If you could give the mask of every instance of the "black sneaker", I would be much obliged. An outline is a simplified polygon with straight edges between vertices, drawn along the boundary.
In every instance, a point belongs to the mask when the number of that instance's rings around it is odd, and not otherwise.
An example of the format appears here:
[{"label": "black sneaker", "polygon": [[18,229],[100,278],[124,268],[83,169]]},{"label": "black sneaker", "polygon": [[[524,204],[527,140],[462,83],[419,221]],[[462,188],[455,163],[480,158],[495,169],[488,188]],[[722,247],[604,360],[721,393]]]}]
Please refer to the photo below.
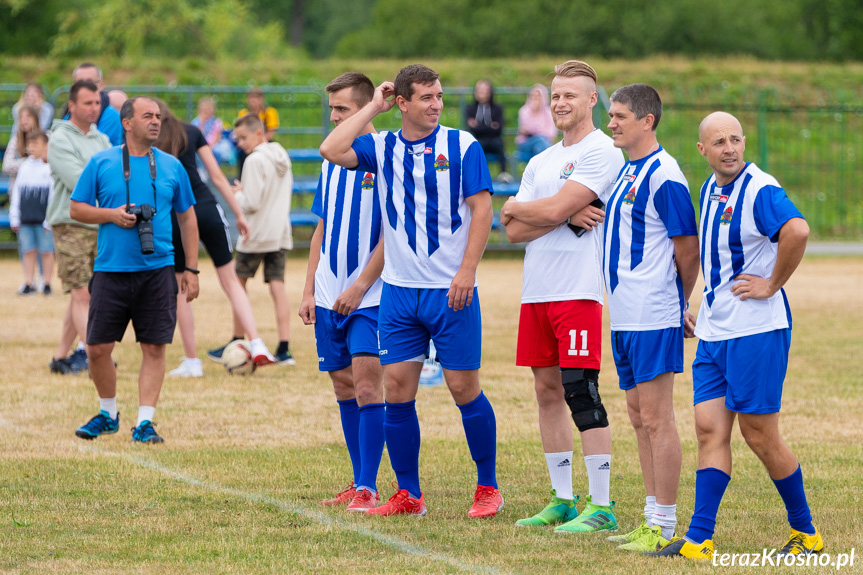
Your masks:
[{"label": "black sneaker", "polygon": [[31,296],[36,294],[38,292],[34,286],[27,284],[21,286],[17,292],[17,295],[22,296]]},{"label": "black sneaker", "polygon": [[67,358],[63,358],[59,359],[53,359],[49,364],[49,366],[51,373],[66,375],[67,374],[77,374],[77,370],[73,368],[69,359]]},{"label": "black sneaker", "polygon": [[52,294],[52,290],[50,285],[44,285],[42,289],[42,294],[45,296],[51,296]]},{"label": "black sneaker", "polygon": [[76,349],[67,359],[75,372],[85,371],[89,370],[88,358],[84,349]]},{"label": "black sneaker", "polygon": [[232,339],[224,345],[218,348],[210,350],[207,353],[208,358],[213,361],[218,363],[222,363],[222,356],[225,349],[229,344],[238,339],[242,339],[243,338],[232,337]]}]

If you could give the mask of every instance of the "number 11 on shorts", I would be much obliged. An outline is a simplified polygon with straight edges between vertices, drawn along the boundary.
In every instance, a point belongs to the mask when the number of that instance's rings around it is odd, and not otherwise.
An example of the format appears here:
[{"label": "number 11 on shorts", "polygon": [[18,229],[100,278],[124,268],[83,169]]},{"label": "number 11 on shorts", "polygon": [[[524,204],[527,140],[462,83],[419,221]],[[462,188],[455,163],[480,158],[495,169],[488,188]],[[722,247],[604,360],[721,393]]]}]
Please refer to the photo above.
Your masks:
[{"label": "number 11 on shorts", "polygon": [[[588,330],[576,330],[574,329],[569,331],[570,341],[570,349],[567,351],[569,356],[589,356],[588,345]],[[579,337],[581,341],[581,348],[577,347]]]}]

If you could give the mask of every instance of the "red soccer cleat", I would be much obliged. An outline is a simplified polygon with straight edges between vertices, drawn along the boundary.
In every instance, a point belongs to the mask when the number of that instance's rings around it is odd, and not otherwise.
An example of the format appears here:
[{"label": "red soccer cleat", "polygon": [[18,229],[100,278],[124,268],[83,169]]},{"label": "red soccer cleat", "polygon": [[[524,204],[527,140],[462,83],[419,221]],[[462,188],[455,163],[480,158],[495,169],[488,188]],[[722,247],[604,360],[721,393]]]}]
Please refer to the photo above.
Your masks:
[{"label": "red soccer cleat", "polygon": [[495,516],[502,508],[504,504],[504,499],[500,493],[499,489],[488,486],[478,485],[474,497],[474,502],[467,514],[471,518],[483,518]]},{"label": "red soccer cleat", "polygon": [[404,514],[421,516],[426,514],[427,510],[423,495],[418,499],[411,497],[406,489],[399,489],[388,501],[381,506],[366,510],[365,513],[371,515],[389,516],[393,515]]},{"label": "red soccer cleat", "polygon": [[318,505],[329,506],[340,505],[350,503],[354,498],[356,494],[356,489],[354,484],[352,481],[344,490],[339,493],[332,499],[320,501]]},{"label": "red soccer cleat", "polygon": [[356,490],[356,493],[353,499],[347,507],[347,511],[358,511],[363,512],[369,509],[374,509],[380,501],[379,493],[372,494],[371,490],[365,489]]}]

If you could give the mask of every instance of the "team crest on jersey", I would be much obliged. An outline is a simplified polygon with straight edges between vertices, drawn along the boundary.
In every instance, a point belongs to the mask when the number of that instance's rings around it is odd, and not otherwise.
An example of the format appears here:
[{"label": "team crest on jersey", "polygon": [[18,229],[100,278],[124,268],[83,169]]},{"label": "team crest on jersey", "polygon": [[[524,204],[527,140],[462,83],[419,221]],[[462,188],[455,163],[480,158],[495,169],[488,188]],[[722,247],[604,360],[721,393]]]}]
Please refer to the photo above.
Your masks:
[{"label": "team crest on jersey", "polygon": [[362,180],[361,187],[364,189],[372,189],[374,186],[374,174],[366,172]]},{"label": "team crest on jersey", "polygon": [[725,209],[720,218],[720,224],[725,225],[730,224],[732,219],[733,213],[733,208],[730,206]]},{"label": "team crest on jersey", "polygon": [[636,194],[634,188],[631,188],[624,197],[623,202],[630,205],[634,204]]},{"label": "team crest on jersey", "polygon": [[566,179],[573,173],[575,165],[571,162],[567,162],[563,167],[560,174],[560,179]]},{"label": "team crest on jersey", "polygon": [[449,163],[446,157],[442,154],[439,154],[434,162],[434,166],[437,171],[446,171],[449,167]]}]

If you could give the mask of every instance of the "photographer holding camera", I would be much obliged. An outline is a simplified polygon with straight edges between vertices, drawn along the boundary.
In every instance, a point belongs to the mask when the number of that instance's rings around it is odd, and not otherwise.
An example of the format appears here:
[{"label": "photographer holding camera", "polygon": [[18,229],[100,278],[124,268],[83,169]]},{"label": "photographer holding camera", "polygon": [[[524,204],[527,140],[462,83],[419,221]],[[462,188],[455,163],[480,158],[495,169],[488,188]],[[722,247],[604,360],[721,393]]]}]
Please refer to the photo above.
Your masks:
[{"label": "photographer holding camera", "polygon": [[165,348],[172,340],[176,319],[176,296],[178,288],[173,263],[171,211],[175,211],[178,218],[186,260],[179,288],[190,301],[198,296],[198,228],[193,206],[195,202],[187,174],[177,158],[152,147],[160,132],[161,118],[158,103],[146,97],[135,97],[124,102],[120,113],[126,144],[95,154],[87,164],[72,194],[70,215],[79,222],[99,224],[97,253],[90,287],[91,297],[87,333],[91,375],[100,399],[100,413],[76,431],[78,437],[89,439],[116,432],[120,426],[116,402],[116,371],[111,355],[116,341],[121,340],[131,319],[143,356],[139,379],[139,407],[137,425],[132,430],[133,442],[161,443],[164,439],[155,432],[152,421],[165,373]]}]

